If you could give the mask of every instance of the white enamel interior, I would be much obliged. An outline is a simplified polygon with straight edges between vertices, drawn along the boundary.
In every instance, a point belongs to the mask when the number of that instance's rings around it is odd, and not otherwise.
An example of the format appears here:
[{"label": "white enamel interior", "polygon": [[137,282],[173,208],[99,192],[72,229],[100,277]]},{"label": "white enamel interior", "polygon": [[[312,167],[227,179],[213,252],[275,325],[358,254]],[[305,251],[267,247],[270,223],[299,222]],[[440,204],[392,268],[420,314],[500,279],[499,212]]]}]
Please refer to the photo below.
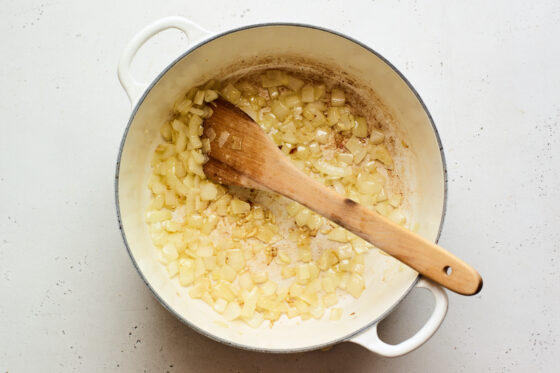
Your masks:
[{"label": "white enamel interior", "polygon": [[393,113],[399,128],[409,145],[413,155],[408,161],[415,178],[407,181],[411,185],[410,212],[418,224],[416,232],[431,240],[437,239],[444,209],[445,197],[444,166],[437,137],[427,113],[411,88],[385,61],[366,48],[346,38],[323,30],[293,25],[266,25],[234,31],[204,43],[179,60],[165,72],[140,101],[132,118],[123,144],[118,175],[118,200],[121,222],[129,250],[144,279],[164,304],[179,317],[196,329],[216,339],[250,349],[274,351],[294,351],[315,348],[343,340],[375,322],[403,298],[417,279],[417,274],[389,257],[375,253],[368,256],[366,276],[367,288],[359,300],[344,298],[345,315],[341,321],[317,320],[301,321],[281,319],[272,327],[250,328],[240,322],[226,323],[202,301],[188,298],[186,289],[168,278],[164,267],[157,261],[144,220],[144,214],[149,196],[146,185],[150,172],[149,163],[155,144],[159,139],[159,127],[168,116],[170,108],[176,99],[185,93],[186,88],[202,83],[224,68],[242,60],[248,61],[265,56],[300,56],[342,69],[362,84],[372,88],[383,102]]}]

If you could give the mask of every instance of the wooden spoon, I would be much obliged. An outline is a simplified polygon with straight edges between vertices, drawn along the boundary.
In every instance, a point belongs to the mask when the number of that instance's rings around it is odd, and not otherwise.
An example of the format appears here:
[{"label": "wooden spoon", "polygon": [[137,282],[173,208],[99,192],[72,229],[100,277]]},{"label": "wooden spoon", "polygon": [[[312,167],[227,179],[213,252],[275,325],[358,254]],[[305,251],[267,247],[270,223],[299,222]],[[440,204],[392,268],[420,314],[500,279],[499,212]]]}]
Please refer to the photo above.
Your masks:
[{"label": "wooden spoon", "polygon": [[298,202],[368,241],[427,277],[453,291],[465,295],[474,295],[482,289],[482,279],[476,270],[452,254],[435,244],[389,220],[350,199],[340,195],[301,172],[292,163],[269,138],[265,132],[246,114],[231,104],[221,99],[216,101],[213,115],[204,121],[205,134],[211,141],[211,149],[208,155],[210,159],[204,166],[204,171],[208,178],[220,183],[276,192]]}]

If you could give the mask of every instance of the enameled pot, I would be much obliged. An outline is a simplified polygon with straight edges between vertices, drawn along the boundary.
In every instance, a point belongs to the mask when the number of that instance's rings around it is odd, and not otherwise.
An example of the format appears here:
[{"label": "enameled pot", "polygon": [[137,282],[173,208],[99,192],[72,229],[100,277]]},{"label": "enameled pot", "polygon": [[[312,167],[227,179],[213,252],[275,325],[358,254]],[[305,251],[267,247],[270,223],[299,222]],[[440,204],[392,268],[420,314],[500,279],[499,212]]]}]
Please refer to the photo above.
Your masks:
[{"label": "enameled pot", "polygon": [[[442,323],[447,309],[447,296],[443,289],[422,278],[414,271],[389,256],[368,253],[366,277],[367,288],[358,300],[352,298],[344,303],[345,315],[340,321],[291,319],[282,318],[271,327],[265,325],[255,330],[241,322],[226,323],[204,301],[191,299],[177,281],[170,280],[164,268],[157,260],[144,217],[150,195],[146,186],[150,171],[149,160],[159,139],[159,128],[166,119],[173,104],[187,89],[211,78],[244,69],[248,72],[252,66],[274,65],[274,61],[321,66],[322,71],[337,71],[346,82],[357,82],[366,89],[374,91],[377,99],[389,110],[410,151],[404,169],[411,170],[406,179],[410,193],[409,209],[418,233],[437,242],[443,221],[446,198],[446,175],[444,158],[440,141],[430,114],[415,90],[399,71],[375,51],[357,41],[336,32],[313,26],[298,24],[259,24],[214,34],[181,17],[167,17],[147,26],[134,37],[125,49],[118,67],[119,79],[132,104],[133,109],[121,143],[116,170],[116,199],[118,219],[125,244],[136,269],[159,301],[173,314],[190,327],[211,338],[232,346],[256,351],[286,353],[318,349],[345,341],[357,343],[380,355],[397,356],[410,352],[428,340]],[[415,286],[429,289],[435,298],[435,307],[426,324],[412,337],[397,345],[385,344],[377,335],[377,325]],[[184,31],[192,46],[162,71],[152,83],[146,86],[136,81],[131,74],[130,65],[138,49],[152,36],[170,27]]]}]

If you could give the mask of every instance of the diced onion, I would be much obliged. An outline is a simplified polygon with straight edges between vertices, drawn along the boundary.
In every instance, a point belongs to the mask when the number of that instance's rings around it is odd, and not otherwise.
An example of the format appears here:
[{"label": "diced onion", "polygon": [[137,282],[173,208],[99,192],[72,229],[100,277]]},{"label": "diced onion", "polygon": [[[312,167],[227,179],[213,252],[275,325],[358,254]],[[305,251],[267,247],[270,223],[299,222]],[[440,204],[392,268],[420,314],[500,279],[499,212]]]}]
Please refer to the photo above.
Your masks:
[{"label": "diced onion", "polygon": [[339,242],[344,243],[348,242],[349,241],[347,231],[343,228],[340,227],[333,229],[327,236],[330,240]]},{"label": "diced onion", "polygon": [[352,174],[352,169],[348,165],[340,166],[336,166],[327,162],[323,159],[319,159],[313,163],[314,167],[319,171],[329,176],[339,177],[343,177],[348,176]]},{"label": "diced onion", "polygon": [[218,98],[218,94],[216,91],[212,90],[206,90],[205,93],[204,100],[205,102],[209,102],[213,101]]},{"label": "diced onion", "polygon": [[[289,202],[284,206],[289,221],[277,221],[277,212],[252,197],[256,194],[274,205],[281,198],[270,194],[248,193],[216,184],[206,177],[203,167],[212,146],[226,147],[243,152],[243,139],[224,131],[218,134],[211,128],[204,129],[204,120],[213,114],[213,105],[209,104],[220,96],[237,106],[258,122],[296,167],[347,198],[362,203],[398,224],[406,224],[406,215],[402,205],[403,195],[391,187],[393,159],[385,143],[385,135],[380,126],[386,127],[390,122],[380,114],[375,115],[376,126],[370,126],[360,112],[361,108],[350,106],[341,87],[327,90],[326,84],[313,82],[280,70],[267,70],[256,79],[241,79],[237,81],[220,83],[213,81],[191,89],[173,105],[170,119],[162,124],[160,131],[162,143],[157,146],[150,163],[152,172],[147,185],[153,196],[145,216],[157,254],[157,259],[165,268],[169,277],[186,287],[191,298],[202,300],[227,321],[239,319],[251,327],[258,328],[268,319],[272,324],[282,316],[322,319],[328,311],[330,320],[341,320],[343,309],[337,306],[342,291],[357,298],[363,293],[368,272],[364,257],[373,246],[296,202]],[[329,241],[328,246],[317,248],[315,236],[325,236]]]},{"label": "diced onion", "polygon": [[268,278],[267,272],[261,271],[257,272],[254,272],[252,275],[252,279],[254,283],[259,284],[266,282]]},{"label": "diced onion", "polygon": [[316,139],[318,143],[325,144],[328,142],[329,138],[329,131],[326,130],[322,128],[320,128],[316,130],[315,137],[315,141]]},{"label": "diced onion", "polygon": [[290,75],[290,76],[287,77],[287,82],[286,84],[290,89],[294,91],[298,91],[304,84],[305,83],[301,80]]},{"label": "diced onion", "polygon": [[300,226],[306,225],[309,220],[311,216],[311,211],[305,208],[301,210],[300,210],[295,217],[295,219],[296,223]]},{"label": "diced onion", "polygon": [[238,271],[242,269],[245,265],[245,261],[242,253],[241,250],[236,249],[234,250],[229,250],[227,254],[226,261],[226,263],[230,266],[236,271]]},{"label": "diced onion", "polygon": [[227,320],[229,321],[233,320],[237,318],[241,315],[241,309],[238,303],[234,301],[230,301],[232,302],[229,302],[223,313],[223,317]]},{"label": "diced onion", "polygon": [[200,198],[204,200],[215,200],[217,196],[218,190],[214,183],[209,182],[205,182],[200,185]]},{"label": "diced onion", "polygon": [[362,138],[367,136],[368,134],[368,129],[367,124],[365,118],[361,117],[357,117],[355,120],[355,124],[352,130],[353,135],[357,137],[361,137]]},{"label": "diced onion", "polygon": [[386,147],[382,144],[378,145],[377,145],[372,149],[371,153],[374,159],[376,159],[382,162],[386,166],[390,169],[393,167],[393,160]]},{"label": "diced onion", "polygon": [[233,199],[231,203],[231,207],[233,215],[234,214],[244,214],[249,212],[250,210],[250,204],[244,201],[237,199]]},{"label": "diced onion", "polygon": [[307,103],[312,102],[315,100],[314,91],[314,87],[310,84],[308,84],[303,87],[301,91],[302,99],[303,102]]},{"label": "diced onion", "polygon": [[346,288],[349,293],[355,298],[359,298],[365,287],[364,281],[361,275],[355,273],[353,274],[352,274],[348,281],[348,283]]},{"label": "diced onion", "polygon": [[333,89],[331,93],[331,105],[334,106],[343,106],[345,103],[345,96],[344,91],[343,91],[339,89]]},{"label": "diced onion", "polygon": [[288,107],[281,102],[279,101],[273,101],[271,107],[272,112],[280,121],[284,121],[290,113],[290,111]]},{"label": "diced onion", "polygon": [[202,90],[198,90],[195,95],[193,102],[197,105],[202,105],[204,101],[205,95],[205,91]]},{"label": "diced onion", "polygon": [[179,268],[177,260],[172,262],[168,263],[167,268],[168,276],[171,278],[175,277],[179,272]]},{"label": "diced onion", "polygon": [[229,101],[235,104],[239,102],[241,96],[241,92],[235,88],[232,84],[228,84],[222,91],[223,96]]},{"label": "diced onion", "polygon": [[370,142],[375,145],[377,145],[383,143],[385,136],[383,132],[377,129],[373,129],[371,132],[370,137]]}]

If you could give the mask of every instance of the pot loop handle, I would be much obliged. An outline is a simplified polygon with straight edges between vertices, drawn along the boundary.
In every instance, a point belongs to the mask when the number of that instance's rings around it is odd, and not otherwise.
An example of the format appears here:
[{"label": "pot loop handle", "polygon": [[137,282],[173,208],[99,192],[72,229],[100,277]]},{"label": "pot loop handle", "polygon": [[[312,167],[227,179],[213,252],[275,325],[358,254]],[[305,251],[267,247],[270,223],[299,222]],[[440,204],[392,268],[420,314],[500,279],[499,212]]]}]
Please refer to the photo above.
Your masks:
[{"label": "pot loop handle", "polygon": [[193,22],[185,18],[177,16],[170,16],[158,20],[146,26],[133,37],[127,45],[124,50],[119,61],[117,73],[120,83],[127,94],[132,105],[136,103],[144,92],[148,84],[140,82],[133,77],[130,68],[133,59],[138,51],[146,41],[158,33],[167,29],[174,28],[183,32],[186,36],[190,46],[213,34]]},{"label": "pot loop handle", "polygon": [[417,283],[416,287],[429,289],[435,299],[435,306],[432,314],[423,327],[414,335],[408,339],[396,345],[387,344],[381,340],[378,334],[377,329],[378,323],[370,328],[351,338],[347,341],[361,345],[373,352],[386,357],[397,357],[408,353],[416,349],[426,342],[437,330],[445,317],[448,306],[448,299],[445,290],[440,286],[422,277]]}]

